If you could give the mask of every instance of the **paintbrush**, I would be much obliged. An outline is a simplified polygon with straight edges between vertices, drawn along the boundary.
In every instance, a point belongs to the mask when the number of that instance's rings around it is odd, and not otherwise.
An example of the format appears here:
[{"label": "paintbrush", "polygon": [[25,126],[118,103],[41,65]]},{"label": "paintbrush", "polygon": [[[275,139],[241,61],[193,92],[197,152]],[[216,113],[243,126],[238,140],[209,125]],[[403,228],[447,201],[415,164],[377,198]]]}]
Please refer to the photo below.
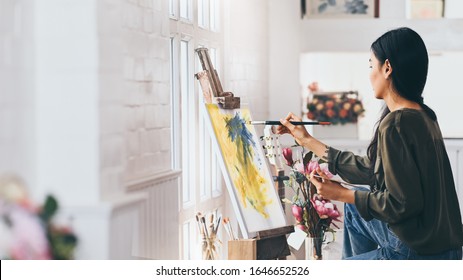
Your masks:
[{"label": "paintbrush", "polygon": [[232,235],[230,231],[228,223],[229,221],[227,217],[223,219],[223,224],[226,231],[228,235],[230,240],[233,240]]},{"label": "paintbrush", "polygon": [[214,228],[214,233],[217,234],[221,219],[221,217],[219,217],[216,223],[215,230]]},{"label": "paintbrush", "polygon": [[201,226],[201,223],[200,218],[202,215],[199,211],[196,215],[196,219],[198,228],[200,234],[204,237],[204,232]]},{"label": "paintbrush", "polygon": [[215,234],[214,229],[215,228],[214,223],[214,215],[212,212],[209,217],[210,222],[209,227],[211,234],[210,238],[211,236],[212,238]]},{"label": "paintbrush", "polygon": [[[290,121],[291,124],[296,125],[329,125],[332,123],[330,122],[312,121]],[[246,123],[253,125],[282,125],[280,121],[249,121]]]},{"label": "paintbrush", "polygon": [[210,236],[209,235],[206,224],[205,217],[203,217],[205,216],[201,217],[201,221],[204,229],[205,235],[205,236],[208,240]]},{"label": "paintbrush", "polygon": [[[230,222],[228,218],[226,218],[226,225],[228,228],[229,233],[231,240],[237,240],[236,236],[235,235]],[[225,218],[224,221],[225,223]]]}]

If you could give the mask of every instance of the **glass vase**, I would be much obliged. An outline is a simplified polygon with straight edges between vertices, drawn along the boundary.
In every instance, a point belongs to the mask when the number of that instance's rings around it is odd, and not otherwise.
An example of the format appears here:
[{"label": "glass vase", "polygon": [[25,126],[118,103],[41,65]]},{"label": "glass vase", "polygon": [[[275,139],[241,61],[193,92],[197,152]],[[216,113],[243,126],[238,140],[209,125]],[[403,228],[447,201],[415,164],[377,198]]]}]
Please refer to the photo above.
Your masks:
[{"label": "glass vase", "polygon": [[214,237],[210,238],[202,238],[201,247],[202,245],[202,259],[205,260],[214,260],[218,259],[217,244],[217,239]]},{"label": "glass vase", "polygon": [[322,260],[322,253],[323,237],[311,237],[309,236],[305,238],[305,259],[308,260]]}]

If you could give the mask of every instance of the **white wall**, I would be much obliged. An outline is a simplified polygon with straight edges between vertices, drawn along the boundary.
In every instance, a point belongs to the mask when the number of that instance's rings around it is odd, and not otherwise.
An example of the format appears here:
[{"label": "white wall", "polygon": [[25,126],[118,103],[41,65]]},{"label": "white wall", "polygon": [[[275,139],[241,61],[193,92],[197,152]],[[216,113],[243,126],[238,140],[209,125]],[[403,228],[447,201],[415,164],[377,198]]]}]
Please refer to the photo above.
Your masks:
[{"label": "white wall", "polygon": [[438,120],[443,136],[449,138],[463,138],[463,126],[456,121],[462,119],[463,90],[461,83],[461,70],[463,63],[463,48],[459,51],[453,51],[433,52],[430,56],[428,78],[426,86],[423,94],[425,103],[429,105],[437,114]]},{"label": "white wall", "polygon": [[268,98],[269,82],[269,63],[268,59],[269,55],[269,17],[268,13],[269,1],[263,0],[254,0],[250,1],[240,0],[232,0],[227,2],[225,10],[228,15],[228,22],[225,23],[225,47],[224,60],[225,58],[224,90],[233,92],[236,96],[240,96],[244,102],[249,104],[254,119],[262,119],[268,116],[268,106],[269,102]]},{"label": "white wall", "polygon": [[92,205],[98,202],[99,194],[98,117],[98,48],[96,14],[96,8],[93,0],[75,1],[46,0],[37,2],[35,8],[35,94],[36,104],[35,127],[37,135],[36,145],[37,181],[34,187],[38,194],[54,193],[63,205]]},{"label": "white wall", "polygon": [[307,85],[313,81],[317,81],[321,91],[358,91],[361,99],[366,110],[363,116],[359,118],[358,127],[359,139],[371,139],[373,130],[373,126],[378,119],[382,104],[382,102],[374,98],[373,92],[369,79],[369,52],[337,52],[333,53],[319,52],[311,52],[301,54],[300,59],[300,83],[302,88],[301,95],[307,95]]},{"label": "white wall", "polygon": [[36,133],[34,128],[35,110],[34,103],[35,97],[33,93],[34,85],[34,40],[33,36],[34,28],[34,4],[29,1],[13,1],[0,1],[0,173],[11,173],[19,175],[27,185],[35,185],[36,175],[35,168],[36,164],[34,152],[36,143]]},{"label": "white wall", "polygon": [[[300,1],[270,0],[268,13],[269,19],[269,42],[268,46],[269,74],[269,88],[268,92],[269,108],[269,119],[276,120],[283,118],[290,112],[297,113],[301,111],[302,102],[302,98],[300,94],[301,90],[299,80],[299,63],[300,45],[305,39],[301,38]],[[283,138],[282,141],[287,140],[293,142],[289,138]]]},{"label": "white wall", "polygon": [[127,185],[132,181],[142,180],[153,175],[171,170],[170,84],[169,59],[169,33],[165,31],[168,24],[168,10],[167,1],[139,1],[119,0],[117,1],[98,1],[99,65],[99,81],[100,99],[99,106],[100,126],[101,188],[103,198],[107,199],[118,194],[125,193]]}]

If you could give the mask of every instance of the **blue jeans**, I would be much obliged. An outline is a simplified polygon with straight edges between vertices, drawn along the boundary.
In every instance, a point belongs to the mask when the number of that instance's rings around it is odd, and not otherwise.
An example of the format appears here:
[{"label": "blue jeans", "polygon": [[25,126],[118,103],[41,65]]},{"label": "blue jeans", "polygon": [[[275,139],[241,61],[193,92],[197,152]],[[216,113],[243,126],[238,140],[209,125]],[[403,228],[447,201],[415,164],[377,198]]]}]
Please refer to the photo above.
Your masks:
[{"label": "blue jeans", "polygon": [[462,248],[455,249],[434,255],[420,255],[401,241],[389,228],[386,223],[375,219],[366,222],[359,214],[355,206],[351,204],[346,203],[344,209],[344,238],[342,258],[352,260],[443,260],[462,260]]}]

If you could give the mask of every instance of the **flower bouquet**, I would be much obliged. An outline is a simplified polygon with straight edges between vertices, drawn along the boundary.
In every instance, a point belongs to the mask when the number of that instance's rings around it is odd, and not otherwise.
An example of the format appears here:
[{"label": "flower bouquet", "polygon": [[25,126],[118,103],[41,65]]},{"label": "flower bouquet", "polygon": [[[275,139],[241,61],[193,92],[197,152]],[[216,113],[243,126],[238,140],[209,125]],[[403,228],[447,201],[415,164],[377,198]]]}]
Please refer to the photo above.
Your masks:
[{"label": "flower bouquet", "polygon": [[74,250],[77,244],[77,238],[70,227],[57,225],[53,222],[53,218],[59,208],[57,200],[52,196],[47,196],[43,206],[37,206],[29,199],[22,183],[18,178],[10,176],[0,178],[0,259],[7,259],[73,259]]},{"label": "flower bouquet", "polygon": [[365,110],[361,101],[358,97],[358,92],[346,92],[319,94],[311,93],[313,94],[312,98],[308,101],[307,106],[308,111],[307,114],[307,118],[319,121],[328,121],[334,124],[357,123],[358,117],[362,116]]},{"label": "flower bouquet", "polygon": [[314,259],[322,259],[322,246],[326,233],[330,232],[334,235],[335,231],[332,227],[339,228],[333,221],[339,221],[341,215],[336,206],[329,200],[318,195],[315,186],[309,181],[308,177],[312,171],[319,167],[330,178],[334,176],[328,170],[326,162],[319,158],[310,151],[304,154],[304,149],[298,151],[300,159],[293,160],[293,150],[290,148],[284,148],[282,152],[286,163],[291,169],[289,173],[289,180],[285,181],[286,186],[293,190],[294,195],[289,199],[284,197],[283,202],[291,204],[292,213],[295,218],[297,227],[306,233],[309,237],[313,238],[313,243]]}]

